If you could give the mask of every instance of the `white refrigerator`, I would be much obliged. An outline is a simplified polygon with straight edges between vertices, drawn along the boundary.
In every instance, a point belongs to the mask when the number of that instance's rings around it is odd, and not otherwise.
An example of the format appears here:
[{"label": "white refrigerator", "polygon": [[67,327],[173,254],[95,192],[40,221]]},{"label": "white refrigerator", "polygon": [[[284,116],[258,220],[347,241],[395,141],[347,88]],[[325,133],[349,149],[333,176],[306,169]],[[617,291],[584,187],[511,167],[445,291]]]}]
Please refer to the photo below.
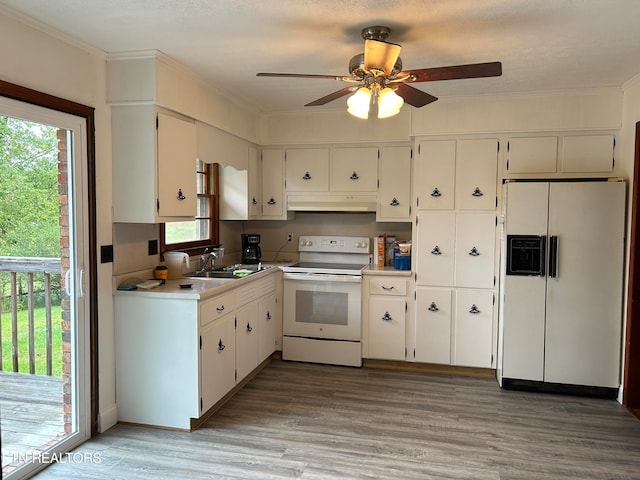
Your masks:
[{"label": "white refrigerator", "polygon": [[499,332],[498,380],[503,387],[534,386],[572,386],[593,387],[614,397],[620,384],[625,212],[625,183],[621,181],[515,181],[504,184],[504,227],[501,240],[502,251]]}]

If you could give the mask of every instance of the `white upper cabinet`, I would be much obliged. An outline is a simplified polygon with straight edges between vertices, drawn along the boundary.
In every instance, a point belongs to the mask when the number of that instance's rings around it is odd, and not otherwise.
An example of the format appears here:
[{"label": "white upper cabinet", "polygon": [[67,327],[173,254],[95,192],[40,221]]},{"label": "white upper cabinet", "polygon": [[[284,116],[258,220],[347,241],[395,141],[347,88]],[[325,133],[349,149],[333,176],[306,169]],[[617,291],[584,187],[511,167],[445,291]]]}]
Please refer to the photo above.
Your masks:
[{"label": "white upper cabinet", "polygon": [[114,222],[157,223],[195,219],[197,202],[196,185],[196,130],[194,120],[160,109],[152,105],[112,106],[113,194],[113,208]]},{"label": "white upper cabinet", "polygon": [[545,136],[543,137],[515,137],[509,139],[507,149],[508,156],[506,169],[509,174],[534,173],[555,173],[557,168],[558,148],[558,137],[554,136]]},{"label": "white upper cabinet", "polygon": [[421,210],[428,209],[454,209],[454,195],[456,152],[456,140],[433,140],[420,142],[418,148],[418,154],[415,164],[414,189],[416,196],[417,208]]},{"label": "white upper cabinet", "polygon": [[429,212],[420,214],[417,220],[417,240],[412,249],[412,253],[416,258],[417,284],[424,285],[451,286],[454,281],[455,249],[455,214],[447,212]]},{"label": "white upper cabinet", "polygon": [[562,158],[561,169],[563,173],[595,173],[599,172],[606,173],[613,171],[614,163],[614,135],[572,135],[563,137]]},{"label": "white upper cabinet", "polygon": [[380,152],[379,170],[378,201],[376,212],[376,220],[380,222],[385,221],[411,221],[410,215],[411,211],[410,205],[411,199],[411,148],[406,146],[381,147]]},{"label": "white upper cabinet", "polygon": [[458,155],[456,161],[456,208],[462,210],[495,210],[497,203],[497,175],[498,139],[469,139],[458,141]]},{"label": "white upper cabinet", "polygon": [[261,216],[265,219],[287,219],[287,212],[285,206],[284,181],[284,151],[281,149],[264,149],[261,155],[262,191],[262,209]]},{"label": "white upper cabinet", "polygon": [[300,149],[288,149],[286,152],[286,190],[290,192],[327,192],[329,189],[329,166],[330,148],[302,148]]},{"label": "white upper cabinet", "polygon": [[333,149],[331,160],[331,179],[330,190],[336,192],[376,192],[377,188],[378,172],[378,147],[340,147]]}]

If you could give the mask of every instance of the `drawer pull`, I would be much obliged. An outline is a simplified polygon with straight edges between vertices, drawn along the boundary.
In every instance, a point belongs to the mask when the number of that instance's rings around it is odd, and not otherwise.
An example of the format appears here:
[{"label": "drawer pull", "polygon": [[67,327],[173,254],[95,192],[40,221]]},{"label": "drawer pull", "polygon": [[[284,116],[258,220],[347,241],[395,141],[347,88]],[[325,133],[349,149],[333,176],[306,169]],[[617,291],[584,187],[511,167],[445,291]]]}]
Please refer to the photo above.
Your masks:
[{"label": "drawer pull", "polygon": [[428,309],[429,311],[434,312],[439,311],[439,309],[435,303],[436,302],[433,302],[429,305]]},{"label": "drawer pull", "polygon": [[390,316],[389,312],[385,312],[385,313],[381,318],[382,320],[387,321],[391,321],[392,319],[391,314]]},{"label": "drawer pull", "polygon": [[431,193],[431,196],[436,198],[441,196],[442,195],[438,188],[436,186]]},{"label": "drawer pull", "polygon": [[483,196],[483,192],[481,191],[479,187],[476,187],[472,193],[472,196],[476,197],[480,197]]},{"label": "drawer pull", "polygon": [[246,330],[248,333],[252,332],[253,328],[251,327],[250,323],[247,323]]},{"label": "drawer pull", "polygon": [[476,305],[474,304],[470,307],[469,313],[475,314],[479,314],[480,312],[480,311]]},{"label": "drawer pull", "polygon": [[302,177],[303,180],[311,180],[312,177],[311,176],[309,172],[307,171]]},{"label": "drawer pull", "polygon": [[381,286],[382,289],[386,291],[392,291],[394,288],[394,286],[387,287],[383,286]]},{"label": "drawer pull", "polygon": [[397,199],[396,197],[393,197],[392,201],[390,202],[390,206],[399,206],[400,204]]},{"label": "drawer pull", "polygon": [[219,352],[223,351],[226,347],[222,342],[222,341],[220,338],[218,345],[218,350]]},{"label": "drawer pull", "polygon": [[468,252],[468,255],[473,256],[479,256],[480,254],[475,246]]},{"label": "drawer pull", "polygon": [[438,245],[437,245],[432,249],[431,254],[436,255],[441,255],[442,253]]},{"label": "drawer pull", "polygon": [[225,309],[224,305],[219,306],[221,307],[216,307],[216,311],[219,313],[223,312]]},{"label": "drawer pull", "polygon": [[177,199],[182,201],[183,200],[187,199],[186,198],[183,193],[181,189],[179,189],[177,195]]},{"label": "drawer pull", "polygon": [[352,180],[358,180],[359,178],[359,177],[356,171],[353,171],[353,172],[349,178]]}]

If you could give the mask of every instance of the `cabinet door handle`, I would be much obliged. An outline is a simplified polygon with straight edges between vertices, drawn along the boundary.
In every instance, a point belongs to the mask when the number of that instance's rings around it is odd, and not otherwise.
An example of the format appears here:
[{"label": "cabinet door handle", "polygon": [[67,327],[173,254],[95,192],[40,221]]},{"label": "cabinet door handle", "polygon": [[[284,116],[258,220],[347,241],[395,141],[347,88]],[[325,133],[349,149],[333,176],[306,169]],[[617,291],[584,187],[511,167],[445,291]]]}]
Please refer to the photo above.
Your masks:
[{"label": "cabinet door handle", "polygon": [[468,252],[468,255],[473,256],[479,256],[480,254],[475,246]]},{"label": "cabinet door handle", "polygon": [[441,255],[442,253],[438,245],[437,245],[432,249],[431,254],[436,255]]},{"label": "cabinet door handle", "polygon": [[479,314],[481,312],[475,304],[472,304],[471,309],[470,307],[469,313],[475,314]]},{"label": "cabinet door handle", "polygon": [[392,319],[391,314],[390,316],[389,312],[385,312],[385,313],[381,318],[382,320],[387,321],[391,321]]},{"label": "cabinet door handle", "polygon": [[476,187],[472,193],[472,196],[476,197],[480,197],[483,196],[483,192],[481,191],[479,187]]},{"label": "cabinet door handle", "polygon": [[218,350],[219,352],[223,351],[226,347],[222,342],[222,341],[220,338],[218,345]]},{"label": "cabinet door handle", "polygon": [[399,206],[400,204],[397,199],[396,197],[393,197],[392,201],[390,202],[390,206]]},{"label": "cabinet door handle", "polygon": [[311,176],[309,172],[307,170],[304,175],[302,177],[303,180],[311,180],[312,177]]},{"label": "cabinet door handle", "polygon": [[250,323],[247,323],[246,330],[246,331],[250,333],[250,331],[251,333],[253,329],[250,324]]},{"label": "cabinet door handle", "polygon": [[439,311],[439,309],[435,303],[436,302],[433,302],[429,305],[428,309],[429,311],[434,312]]},{"label": "cabinet door handle", "polygon": [[182,201],[183,200],[187,199],[186,198],[183,193],[181,189],[179,189],[177,195],[177,199]]},{"label": "cabinet door handle", "polygon": [[431,193],[430,195],[433,197],[440,197],[442,195],[438,188],[439,187],[435,187]]},{"label": "cabinet door handle", "polygon": [[270,205],[275,205],[276,203],[276,201],[272,195],[267,203]]},{"label": "cabinet door handle", "polygon": [[221,307],[216,307],[216,311],[219,313],[223,312],[225,309],[224,305],[219,306]]},{"label": "cabinet door handle", "polygon": [[392,291],[394,288],[394,286],[387,287],[383,286],[381,286],[382,289],[386,291]]},{"label": "cabinet door handle", "polygon": [[359,178],[359,177],[356,171],[353,171],[353,172],[349,178],[352,180],[358,180]]},{"label": "cabinet door handle", "polygon": [[256,196],[252,197],[252,203],[253,205],[257,205],[257,203],[258,203],[256,198],[254,197]]},{"label": "cabinet door handle", "polygon": [[271,320],[272,318],[272,316],[269,311],[267,311],[266,318],[266,320]]}]

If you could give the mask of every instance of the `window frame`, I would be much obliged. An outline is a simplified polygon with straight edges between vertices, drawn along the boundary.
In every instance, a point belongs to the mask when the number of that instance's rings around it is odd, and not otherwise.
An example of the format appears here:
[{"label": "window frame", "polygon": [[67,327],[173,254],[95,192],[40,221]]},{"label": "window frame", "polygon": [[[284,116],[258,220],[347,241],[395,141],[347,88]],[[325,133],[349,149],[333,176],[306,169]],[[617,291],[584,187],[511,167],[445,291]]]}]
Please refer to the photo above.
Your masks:
[{"label": "window frame", "polygon": [[[219,246],[220,240],[219,217],[219,164],[215,163],[204,163],[205,168],[204,172],[196,171],[205,174],[205,193],[198,193],[198,198],[209,198],[210,223],[209,228],[209,238],[204,240],[167,244],[165,240],[166,231],[166,227],[165,223],[160,224],[159,233],[160,254],[163,256],[165,252],[176,251],[182,251],[192,255],[202,254],[206,248],[215,247]],[[195,221],[202,217],[196,217]]]}]

